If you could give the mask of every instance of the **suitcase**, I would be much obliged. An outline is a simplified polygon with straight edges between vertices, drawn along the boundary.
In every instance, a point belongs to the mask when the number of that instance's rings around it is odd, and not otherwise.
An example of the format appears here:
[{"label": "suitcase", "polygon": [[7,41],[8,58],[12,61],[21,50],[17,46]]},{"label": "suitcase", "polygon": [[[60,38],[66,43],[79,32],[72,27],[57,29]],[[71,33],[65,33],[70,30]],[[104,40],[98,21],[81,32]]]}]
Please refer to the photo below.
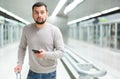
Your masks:
[{"label": "suitcase", "polygon": [[21,73],[20,72],[16,72],[16,79],[21,79]]}]

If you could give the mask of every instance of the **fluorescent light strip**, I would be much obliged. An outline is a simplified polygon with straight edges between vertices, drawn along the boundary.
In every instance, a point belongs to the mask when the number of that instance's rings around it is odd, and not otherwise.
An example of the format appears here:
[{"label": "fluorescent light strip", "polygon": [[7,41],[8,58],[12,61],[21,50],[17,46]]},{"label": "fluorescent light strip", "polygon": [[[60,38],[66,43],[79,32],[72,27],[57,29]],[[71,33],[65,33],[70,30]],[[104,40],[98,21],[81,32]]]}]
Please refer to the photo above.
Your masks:
[{"label": "fluorescent light strip", "polygon": [[120,8],[120,7],[116,7],[106,10],[105,10],[100,13],[104,14],[117,10],[119,10]]},{"label": "fluorescent light strip", "polygon": [[25,20],[22,18],[21,18],[18,16],[12,13],[1,7],[0,6],[0,11],[7,14],[8,15],[15,18],[16,19],[26,24],[29,24],[29,22]]},{"label": "fluorescent light strip", "polygon": [[68,22],[67,25],[68,25],[78,22],[82,21],[86,19],[87,19],[91,18],[88,16],[86,16],[81,18]]},{"label": "fluorescent light strip", "polygon": [[56,16],[59,11],[60,11],[63,6],[67,1],[68,0],[60,0],[58,4],[53,12],[51,16]]},{"label": "fluorescent light strip", "polygon": [[120,9],[120,7],[115,7],[107,10],[103,10],[105,11],[100,12],[87,16],[81,18],[71,21],[70,21],[66,24],[68,25],[78,22],[91,18],[99,16],[103,14],[105,14],[113,11],[118,10]]},{"label": "fluorescent light strip", "polygon": [[73,9],[79,4],[83,1],[85,0],[75,0],[65,8],[64,13],[65,14],[66,14],[72,10]]},{"label": "fluorescent light strip", "polygon": [[98,13],[96,13],[88,16],[91,18],[96,17],[102,15],[99,11]]}]

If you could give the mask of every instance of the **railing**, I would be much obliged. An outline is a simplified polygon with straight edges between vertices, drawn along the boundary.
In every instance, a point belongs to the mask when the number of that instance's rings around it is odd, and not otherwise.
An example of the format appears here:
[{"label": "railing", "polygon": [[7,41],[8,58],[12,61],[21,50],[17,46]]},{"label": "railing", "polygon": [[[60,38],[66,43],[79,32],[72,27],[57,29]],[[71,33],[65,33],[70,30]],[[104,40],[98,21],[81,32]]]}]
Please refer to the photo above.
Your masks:
[{"label": "railing", "polygon": [[75,53],[75,51],[73,51],[73,49],[66,47],[65,52],[66,52],[64,57],[61,59],[64,65],[68,71],[68,72],[71,77],[71,79],[98,79],[98,78],[103,76],[107,73],[106,70],[103,69],[94,63],[93,63],[90,61],[89,61],[81,56]]}]

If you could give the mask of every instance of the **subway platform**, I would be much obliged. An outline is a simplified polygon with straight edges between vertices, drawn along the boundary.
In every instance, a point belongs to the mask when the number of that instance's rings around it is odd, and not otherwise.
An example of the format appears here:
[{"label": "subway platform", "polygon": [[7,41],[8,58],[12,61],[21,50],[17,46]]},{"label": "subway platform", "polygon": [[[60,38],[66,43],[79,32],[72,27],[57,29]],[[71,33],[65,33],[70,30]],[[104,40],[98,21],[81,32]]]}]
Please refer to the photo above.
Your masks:
[{"label": "subway platform", "polygon": [[[116,69],[114,64],[113,66],[113,62],[115,65],[115,62],[113,61],[111,61],[111,63],[106,63],[107,61],[109,62],[108,60],[106,60],[109,58],[105,59],[100,57],[97,57],[98,53],[100,54],[102,54],[98,56],[103,56],[104,58],[105,54],[104,55],[101,53],[100,52],[102,51],[103,52],[103,49],[99,48],[86,44],[85,44],[81,42],[79,42],[75,40],[69,40],[69,41],[68,45],[76,50],[76,51],[80,51],[78,52],[80,56],[81,55],[84,56],[88,59],[89,59],[102,67],[106,70],[107,70],[107,74],[103,77],[98,78],[101,79],[120,79],[120,75],[119,77],[120,72],[118,68],[119,68],[119,62],[117,67],[116,65]],[[0,79],[16,79],[16,74],[14,72],[14,67],[16,66],[17,58],[18,42],[15,43],[11,44],[10,44],[2,48],[0,48],[0,63],[1,61],[0,66]],[[61,62],[62,61],[58,60],[57,75],[57,79],[71,79],[65,68]],[[28,71],[29,68],[28,63],[28,58],[26,54],[25,60],[21,74],[22,78],[22,79],[26,79],[26,78]],[[111,53],[109,52],[111,51],[107,51],[105,52],[104,50],[104,53],[107,53],[107,55],[109,54],[107,52]],[[119,58],[119,55],[114,55],[114,56]],[[94,53],[98,52],[97,53],[97,54]],[[117,61],[116,62],[117,64]]]},{"label": "subway platform", "polygon": [[100,66],[107,71],[107,74],[105,76],[98,78],[101,79],[120,79],[120,74],[119,76],[120,72],[120,65],[119,67],[120,63],[119,61],[120,59],[120,55],[119,53],[120,51],[116,51],[108,48],[100,47],[96,45],[90,44],[89,42],[89,44],[84,42],[78,41],[80,40],[68,39],[68,44],[71,48],[75,49],[78,54],[79,52],[79,55],[84,57],[88,60],[91,61],[99,66]]},{"label": "subway platform", "polygon": [[[0,48],[0,79],[16,79],[16,73],[14,73],[14,67],[16,66],[17,58],[17,53],[18,45],[20,44],[16,43],[12,43],[14,44],[10,44],[2,48]],[[67,72],[64,67],[60,61],[61,60],[58,60],[57,75],[57,79],[70,79],[69,74],[68,76]],[[28,71],[29,68],[28,63],[28,59],[27,55],[26,55],[23,67],[21,74],[21,79],[26,79],[26,78]]]}]

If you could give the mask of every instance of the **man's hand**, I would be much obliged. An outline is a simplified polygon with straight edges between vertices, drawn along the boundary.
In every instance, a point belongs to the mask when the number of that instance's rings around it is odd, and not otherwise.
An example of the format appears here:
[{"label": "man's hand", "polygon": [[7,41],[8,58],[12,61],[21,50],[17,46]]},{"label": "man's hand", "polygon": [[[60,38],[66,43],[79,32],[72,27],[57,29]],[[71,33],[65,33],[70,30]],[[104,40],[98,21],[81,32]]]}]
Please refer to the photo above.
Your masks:
[{"label": "man's hand", "polygon": [[44,58],[46,53],[46,51],[42,49],[38,50],[42,53],[35,53],[35,55],[39,58]]},{"label": "man's hand", "polygon": [[20,73],[22,69],[22,66],[18,65],[14,68],[14,72],[16,72]]}]

